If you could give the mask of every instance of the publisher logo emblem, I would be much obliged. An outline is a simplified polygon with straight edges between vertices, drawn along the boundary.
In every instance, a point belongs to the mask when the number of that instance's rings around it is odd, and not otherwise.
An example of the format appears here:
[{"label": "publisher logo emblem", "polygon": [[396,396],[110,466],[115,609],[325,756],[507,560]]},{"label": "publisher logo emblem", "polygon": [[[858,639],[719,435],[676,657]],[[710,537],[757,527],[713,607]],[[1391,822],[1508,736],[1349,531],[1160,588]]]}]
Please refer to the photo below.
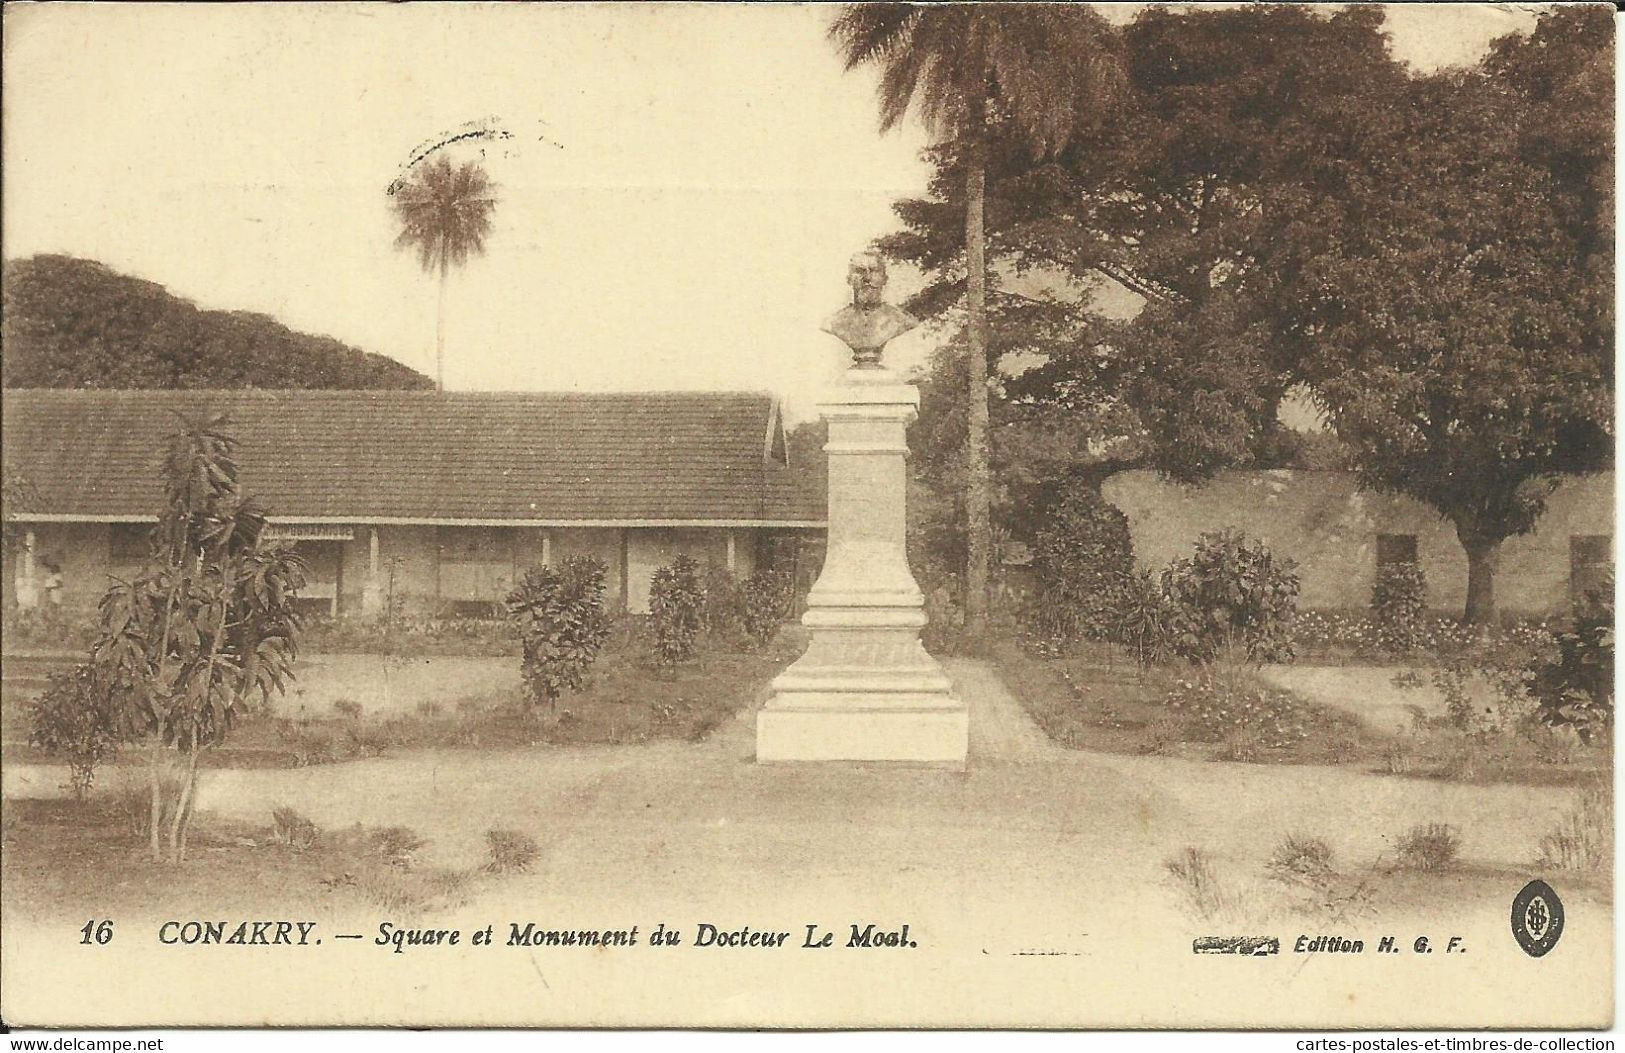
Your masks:
[{"label": "publisher logo emblem", "polygon": [[1536,879],[1528,883],[1514,899],[1511,912],[1511,926],[1514,937],[1525,952],[1532,957],[1542,957],[1558,943],[1564,927],[1564,911],[1560,898],[1546,882]]}]

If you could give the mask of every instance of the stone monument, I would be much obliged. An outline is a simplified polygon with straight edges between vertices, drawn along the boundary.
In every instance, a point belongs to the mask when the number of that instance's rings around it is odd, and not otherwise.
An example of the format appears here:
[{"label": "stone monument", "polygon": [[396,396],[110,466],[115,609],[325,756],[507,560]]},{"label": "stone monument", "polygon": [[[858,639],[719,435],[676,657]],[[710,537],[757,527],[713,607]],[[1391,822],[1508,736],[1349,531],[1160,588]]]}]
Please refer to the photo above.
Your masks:
[{"label": "stone monument", "polygon": [[828,426],[828,542],[823,570],[810,592],[803,622],[812,632],[807,651],[771,683],[772,695],[758,715],[757,761],[900,761],[963,767],[967,753],[968,715],[940,666],[922,647],[918,636],[926,621],[923,596],[907,565],[905,550],[906,426],[918,413],[919,391],[881,362],[883,345],[918,323],[882,298],[887,275],[882,260],[866,252],[852,259],[848,277],[854,299],[824,326],[851,349],[854,360],[818,406]]}]

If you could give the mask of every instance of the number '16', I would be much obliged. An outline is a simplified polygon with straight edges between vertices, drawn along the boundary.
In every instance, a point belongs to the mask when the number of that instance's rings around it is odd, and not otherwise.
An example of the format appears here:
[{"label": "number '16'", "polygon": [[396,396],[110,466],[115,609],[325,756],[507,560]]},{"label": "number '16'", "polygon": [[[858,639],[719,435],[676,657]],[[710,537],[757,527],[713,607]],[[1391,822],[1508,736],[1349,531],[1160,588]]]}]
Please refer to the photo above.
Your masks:
[{"label": "number '16'", "polygon": [[109,943],[113,935],[113,922],[109,920],[97,921],[91,918],[80,931],[82,936],[81,943],[87,945],[93,943],[100,945],[104,945]]}]

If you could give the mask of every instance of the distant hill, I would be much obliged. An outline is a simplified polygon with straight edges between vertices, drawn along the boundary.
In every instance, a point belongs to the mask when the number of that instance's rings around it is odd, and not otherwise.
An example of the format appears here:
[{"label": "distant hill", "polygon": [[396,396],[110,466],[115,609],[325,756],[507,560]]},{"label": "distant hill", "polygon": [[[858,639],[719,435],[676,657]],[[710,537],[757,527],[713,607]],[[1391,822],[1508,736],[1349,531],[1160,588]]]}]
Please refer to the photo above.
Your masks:
[{"label": "distant hill", "polygon": [[4,263],[0,331],[0,384],[6,387],[415,389],[433,387],[433,380],[388,357],[359,350],[332,338],[295,332],[268,316],[251,312],[202,310],[155,283],[123,275],[95,261],[59,255],[41,255]]}]

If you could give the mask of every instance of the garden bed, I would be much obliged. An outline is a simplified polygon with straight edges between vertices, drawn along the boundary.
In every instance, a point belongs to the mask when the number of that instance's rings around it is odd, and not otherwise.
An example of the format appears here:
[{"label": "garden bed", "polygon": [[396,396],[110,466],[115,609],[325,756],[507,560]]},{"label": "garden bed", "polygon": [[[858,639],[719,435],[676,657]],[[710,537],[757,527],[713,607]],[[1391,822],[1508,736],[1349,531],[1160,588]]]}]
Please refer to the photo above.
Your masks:
[{"label": "garden bed", "polygon": [[[552,709],[532,707],[524,696],[516,656],[483,682],[467,675],[468,658],[417,658],[394,670],[394,693],[386,706],[361,690],[352,667],[335,656],[316,656],[301,663],[291,692],[244,716],[222,746],[202,753],[203,767],[291,767],[386,755],[393,750],[637,743],[661,739],[699,740],[751,703],[805,643],[797,629],[788,629],[772,644],[759,650],[712,647],[672,670],[659,665],[633,637],[616,640],[600,657],[582,691],[564,695]],[[0,711],[1,759],[18,763],[55,763],[59,760],[27,744],[26,692],[7,691]],[[135,748],[124,750],[113,763],[144,763],[145,753]],[[339,685],[323,684],[323,668],[342,674]]]},{"label": "garden bed", "polygon": [[[1007,686],[1046,733],[1064,747],[1104,752],[1282,764],[1343,764],[1398,777],[1576,786],[1606,776],[1613,769],[1610,743],[1584,744],[1571,730],[1537,727],[1526,721],[1495,729],[1458,730],[1446,717],[1420,705],[1412,726],[1402,731],[1300,693],[1272,687],[1258,674],[1242,674],[1235,685],[1238,704],[1218,704],[1192,688],[1199,679],[1195,668],[1181,664],[1138,669],[1121,651],[1100,643],[1083,643],[1064,656],[1036,654],[1013,638],[999,639],[989,654]],[[1425,678],[1390,675],[1389,685],[1397,704],[1402,704]]]}]

